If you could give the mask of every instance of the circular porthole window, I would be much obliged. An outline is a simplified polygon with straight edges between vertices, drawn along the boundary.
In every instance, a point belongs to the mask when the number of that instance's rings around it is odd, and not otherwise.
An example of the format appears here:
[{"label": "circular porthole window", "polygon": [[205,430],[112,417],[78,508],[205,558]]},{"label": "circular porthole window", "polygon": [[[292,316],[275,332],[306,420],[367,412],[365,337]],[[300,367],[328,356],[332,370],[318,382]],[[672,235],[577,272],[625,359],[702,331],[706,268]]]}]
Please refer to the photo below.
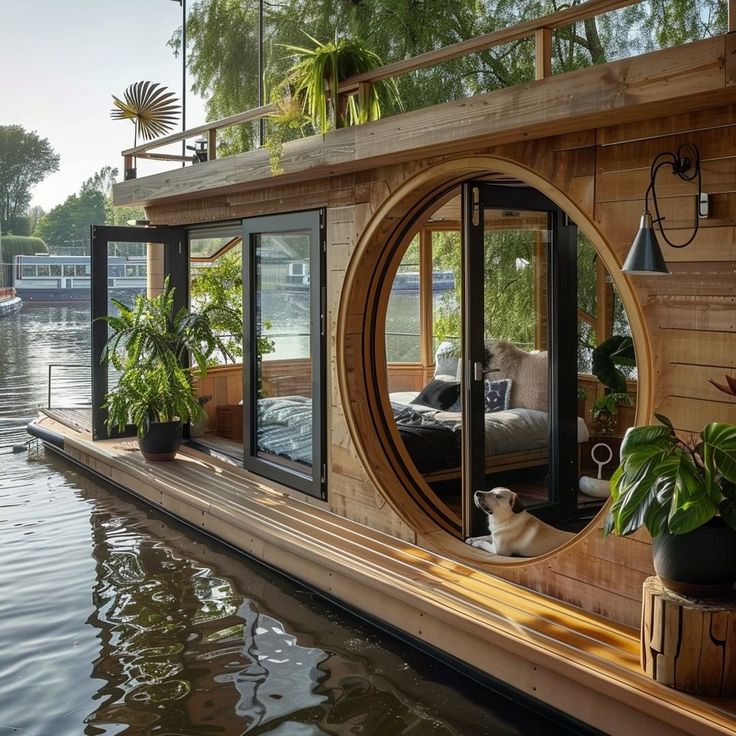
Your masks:
[{"label": "circular porthole window", "polygon": [[[376,226],[367,230],[350,268],[341,305],[341,380],[351,432],[367,469],[393,508],[419,533],[445,532],[448,542],[487,533],[487,515],[474,501],[475,491],[504,486],[538,520],[559,530],[554,547],[588,525],[606,501],[580,492],[579,477],[593,471],[588,453],[591,443],[607,443],[613,450],[632,417],[638,388],[631,322],[599,252],[561,206],[515,175],[474,171],[454,178],[445,170],[434,180],[427,171],[411,189],[387,203]],[[630,361],[609,361],[621,383],[606,386],[593,370],[593,356],[599,368],[602,346],[613,337],[629,344]],[[553,549],[524,554],[513,551],[514,556],[537,556]]]}]

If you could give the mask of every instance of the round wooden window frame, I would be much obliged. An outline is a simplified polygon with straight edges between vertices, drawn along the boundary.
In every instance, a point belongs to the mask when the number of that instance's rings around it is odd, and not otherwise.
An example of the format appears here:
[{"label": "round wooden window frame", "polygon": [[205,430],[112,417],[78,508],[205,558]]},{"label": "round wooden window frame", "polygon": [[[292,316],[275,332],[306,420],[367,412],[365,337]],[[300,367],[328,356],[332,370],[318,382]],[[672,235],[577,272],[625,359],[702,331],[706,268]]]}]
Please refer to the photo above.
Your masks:
[{"label": "round wooden window frame", "polygon": [[[427,168],[404,182],[382,202],[360,235],[346,272],[339,306],[336,341],[338,383],[347,425],[358,455],[371,480],[393,510],[422,539],[441,551],[475,562],[483,558],[459,538],[459,525],[448,520],[446,506],[436,497],[416,469],[401,441],[391,415],[385,367],[385,322],[389,293],[384,284],[391,283],[402,255],[401,245],[419,217],[435,202],[465,181],[479,179],[498,173],[516,178],[539,190],[568,214],[583,229],[611,276],[626,309],[636,347],[638,375],[636,420],[651,413],[651,388],[652,352],[640,306],[627,279],[620,271],[621,264],[597,227],[572,199],[536,173],[512,160],[493,156],[472,156],[452,159]],[[561,550],[572,546],[596,528],[607,508],[605,504],[593,521]],[[510,564],[526,564],[540,559],[534,558]]]}]

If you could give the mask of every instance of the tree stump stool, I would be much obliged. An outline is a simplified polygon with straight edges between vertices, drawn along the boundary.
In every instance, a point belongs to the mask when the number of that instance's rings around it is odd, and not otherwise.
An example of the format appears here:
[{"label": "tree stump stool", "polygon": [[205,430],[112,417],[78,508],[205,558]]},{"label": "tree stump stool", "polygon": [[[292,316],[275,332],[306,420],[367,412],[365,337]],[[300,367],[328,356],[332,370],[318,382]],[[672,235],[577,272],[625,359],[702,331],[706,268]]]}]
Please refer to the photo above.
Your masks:
[{"label": "tree stump stool", "polygon": [[709,696],[736,696],[736,597],[697,600],[684,597],[665,589],[658,577],[649,577],[643,583],[641,639],[641,663],[645,673],[658,682],[685,692]]}]

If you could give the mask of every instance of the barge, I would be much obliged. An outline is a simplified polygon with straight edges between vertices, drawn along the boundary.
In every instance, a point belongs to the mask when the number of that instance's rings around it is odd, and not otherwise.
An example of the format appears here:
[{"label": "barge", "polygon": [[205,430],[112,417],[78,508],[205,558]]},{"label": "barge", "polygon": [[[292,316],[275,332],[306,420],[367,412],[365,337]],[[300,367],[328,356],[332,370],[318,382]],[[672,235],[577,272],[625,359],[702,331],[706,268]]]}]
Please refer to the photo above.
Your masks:
[{"label": "barge", "polygon": [[0,288],[0,317],[8,316],[17,313],[22,307],[22,301],[20,297],[16,295],[15,289],[9,288]]},{"label": "barge", "polygon": [[[48,411],[31,427],[50,447],[111,482],[448,657],[607,734],[736,734],[736,698],[712,697],[661,684],[641,668],[642,586],[653,573],[648,535],[602,539],[605,502],[580,495],[578,481],[593,442],[615,448],[627,426],[595,427],[590,411],[605,389],[585,369],[576,334],[592,328],[599,342],[626,326],[636,347],[637,372],[627,377],[636,397],[636,423],[665,413],[681,433],[697,431],[708,421],[734,422],[733,406],[707,380],[736,370],[736,340],[733,328],[736,186],[736,32],[564,74],[550,75],[549,30],[630,3],[593,0],[433,57],[402,62],[400,72],[532,34],[539,46],[537,81],[285,144],[278,175],[270,171],[268,151],[258,150],[137,179],[132,160],[185,135],[180,133],[124,152],[127,179],[113,188],[116,205],[144,205],[151,228],[94,228],[92,248],[93,318],[104,315],[110,242],[149,242],[149,288],[159,288],[165,274],[185,299],[191,258],[204,240],[243,244],[245,363],[214,368],[199,385],[212,430],[169,463],[146,463],[125,438],[108,438],[102,409],[104,380],[94,382],[90,417]],[[709,193],[709,212],[691,246],[665,252],[669,277],[627,276],[620,271],[637,228],[654,157],[686,144],[698,147],[702,162],[702,192]],[[473,503],[473,491],[495,484],[511,487],[536,517],[571,533],[562,545],[536,557],[502,557],[467,545],[465,539],[483,532],[484,519]],[[262,254],[277,254],[286,241],[309,268],[307,314],[290,313],[287,333],[307,338],[270,354],[259,353],[256,339],[272,316],[258,310],[281,289],[278,275],[264,286],[253,277]],[[398,358],[388,340],[392,286],[412,241],[420,244],[416,342]],[[432,290],[434,237],[441,228],[461,250],[462,294],[437,307]],[[693,193],[679,181],[658,181],[658,204],[671,229],[690,231]],[[217,129],[268,114],[264,108],[190,131],[216,140]],[[736,652],[716,646],[731,682]],[[93,334],[92,365],[98,366],[106,334]],[[505,256],[515,281],[494,281]],[[431,406],[440,389],[454,391],[453,403]],[[443,336],[461,335],[460,345],[439,349]],[[532,315],[527,323],[502,321],[521,313]],[[695,657],[708,671],[712,654]]]}]

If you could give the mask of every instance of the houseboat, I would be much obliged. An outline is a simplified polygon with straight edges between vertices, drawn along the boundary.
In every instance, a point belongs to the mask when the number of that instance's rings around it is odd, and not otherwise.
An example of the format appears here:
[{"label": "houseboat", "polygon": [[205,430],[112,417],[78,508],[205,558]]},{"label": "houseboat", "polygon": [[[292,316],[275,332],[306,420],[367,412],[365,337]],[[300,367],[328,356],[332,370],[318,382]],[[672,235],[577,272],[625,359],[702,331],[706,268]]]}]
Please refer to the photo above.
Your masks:
[{"label": "houseboat", "polygon": [[22,300],[16,294],[14,289],[10,288],[0,288],[0,317],[8,316],[17,312],[22,308]]},{"label": "houseboat", "polygon": [[[36,255],[18,255],[14,257],[13,270],[13,285],[19,297],[30,302],[89,302],[91,298],[91,262],[89,256],[68,256],[40,254]],[[108,286],[112,297],[121,298],[145,291],[147,282],[147,264],[145,256],[131,257],[110,255],[108,259],[107,272]]]},{"label": "houseboat", "polygon": [[[695,648],[679,649],[678,637],[690,624],[690,614],[669,601],[664,618],[642,608],[644,586],[652,579],[651,540],[643,530],[624,538],[601,535],[608,502],[579,493],[578,482],[597,443],[616,453],[627,425],[595,427],[590,410],[606,388],[588,372],[589,348],[618,333],[632,336],[637,372],[628,376],[639,425],[666,414],[680,433],[697,433],[709,421],[734,422],[734,405],[708,381],[736,371],[736,334],[733,328],[736,255],[736,8],[731,1],[730,33],[564,74],[551,74],[551,31],[633,3],[591,0],[552,15],[377,71],[377,80],[530,36],[537,42],[536,81],[284,144],[278,175],[270,169],[268,150],[256,150],[135,179],[134,159],[185,136],[179,133],[123,152],[127,180],[114,186],[115,204],[145,206],[150,228],[94,228],[92,278],[99,288],[92,317],[104,315],[108,274],[103,257],[112,241],[149,242],[149,288],[159,288],[166,273],[185,302],[192,254],[241,245],[245,339],[243,363],[213,368],[197,387],[207,402],[211,430],[167,463],[151,463],[107,433],[103,409],[105,378],[96,368],[91,413],[45,411],[29,430],[72,461],[443,657],[448,666],[461,667],[606,734],[736,734],[736,623],[733,602],[692,611],[707,633]],[[487,534],[487,518],[473,500],[476,490],[499,486],[514,490],[532,518],[564,531],[544,553],[501,555],[465,543],[467,538]],[[667,275],[622,273],[661,154],[681,168],[683,145],[699,155],[701,184],[665,174],[656,178],[657,207],[678,244],[697,232],[687,248],[663,247]],[[308,290],[302,309],[278,310],[280,282],[256,278],[261,257],[288,241],[292,260],[309,266],[286,273]],[[418,271],[418,288],[404,329],[391,327],[397,274]],[[214,154],[218,129],[269,114],[268,106],[188,131],[187,137],[206,134]],[[288,350],[258,351],[258,338],[270,332],[301,337]],[[433,272],[453,271],[452,299],[434,299]],[[365,93],[369,73],[340,85],[344,94]],[[94,331],[92,365],[99,366],[106,334]],[[397,349],[388,334],[406,333],[409,344]],[[412,243],[419,247],[419,266],[406,261]],[[447,260],[432,257],[441,233]]]}]

